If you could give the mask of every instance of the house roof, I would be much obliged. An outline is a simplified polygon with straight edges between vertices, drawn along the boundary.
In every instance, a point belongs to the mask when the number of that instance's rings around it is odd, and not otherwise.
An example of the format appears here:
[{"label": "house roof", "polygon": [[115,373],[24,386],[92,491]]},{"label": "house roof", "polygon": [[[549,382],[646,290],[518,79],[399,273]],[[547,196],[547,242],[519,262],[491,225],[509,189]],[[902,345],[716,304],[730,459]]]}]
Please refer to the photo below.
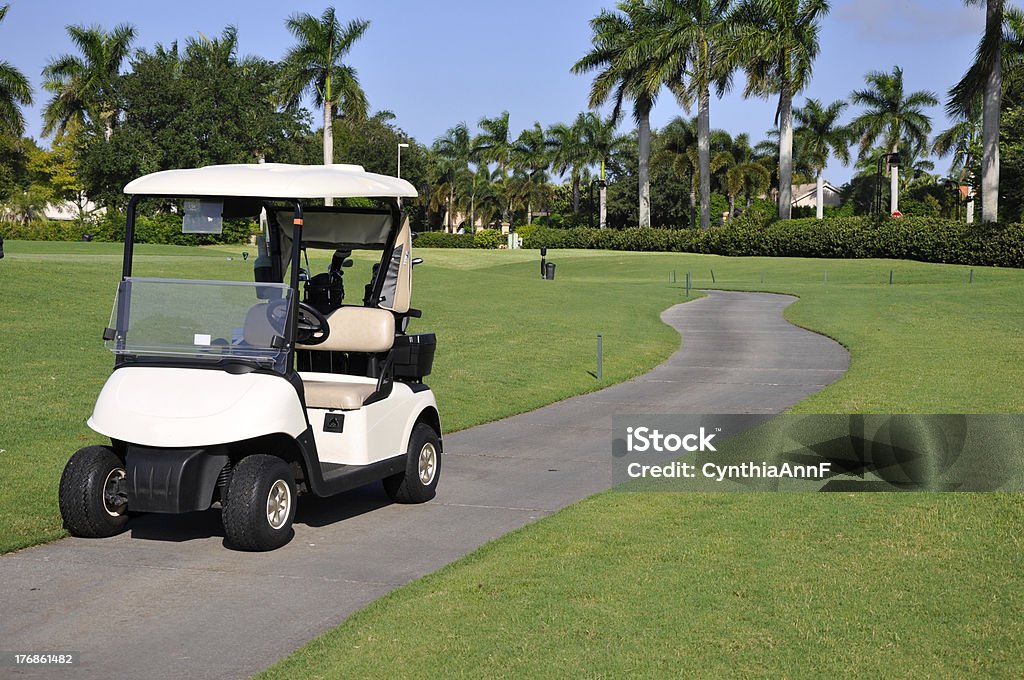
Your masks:
[{"label": "house roof", "polygon": [[[792,201],[795,202],[808,198],[816,194],[816,183],[808,184],[793,185],[792,190]],[[833,185],[829,181],[824,181],[824,191],[838,194],[842,191]]]},{"label": "house roof", "polygon": [[162,171],[137,178],[125,186],[124,193],[135,195],[186,196],[275,198],[288,199],[319,198],[350,198],[355,197],[384,198],[415,197],[418,193],[411,183],[399,178],[366,172],[362,166],[341,164],[312,166],[270,163],[258,164],[216,165],[198,168]]}]

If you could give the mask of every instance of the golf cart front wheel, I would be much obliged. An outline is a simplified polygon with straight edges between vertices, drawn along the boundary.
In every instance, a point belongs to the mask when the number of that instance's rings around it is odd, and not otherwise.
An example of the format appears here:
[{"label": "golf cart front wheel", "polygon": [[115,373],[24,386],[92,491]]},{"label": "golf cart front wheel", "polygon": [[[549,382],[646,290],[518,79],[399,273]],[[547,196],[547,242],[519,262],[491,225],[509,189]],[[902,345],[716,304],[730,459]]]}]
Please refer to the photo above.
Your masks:
[{"label": "golf cart front wheel", "polygon": [[70,458],[63,471],[59,486],[59,507],[65,528],[75,537],[100,538],[112,536],[122,531],[127,523],[127,495],[124,487],[125,469],[123,461],[108,446],[89,446],[79,450]]},{"label": "golf cart front wheel", "polygon": [[410,439],[405,471],[383,479],[384,489],[392,501],[403,503],[423,503],[434,498],[440,474],[441,460],[441,444],[439,435],[428,424],[418,423],[413,430]]},{"label": "golf cart front wheel", "polygon": [[292,524],[295,513],[297,495],[294,476],[288,464],[280,458],[270,455],[257,454],[244,457],[232,470],[228,488],[227,501],[222,512],[222,520],[227,541],[231,547],[249,551],[269,551],[285,545],[293,535]]}]

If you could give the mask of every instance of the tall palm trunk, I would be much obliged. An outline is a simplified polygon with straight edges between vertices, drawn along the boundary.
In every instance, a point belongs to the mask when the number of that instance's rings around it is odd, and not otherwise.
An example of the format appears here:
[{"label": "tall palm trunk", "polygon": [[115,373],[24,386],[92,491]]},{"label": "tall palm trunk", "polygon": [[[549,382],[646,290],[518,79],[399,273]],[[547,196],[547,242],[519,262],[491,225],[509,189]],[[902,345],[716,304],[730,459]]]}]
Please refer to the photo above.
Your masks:
[{"label": "tall palm trunk", "polygon": [[982,123],[983,131],[982,190],[982,222],[994,222],[998,220],[1000,165],[999,149],[1001,96],[1001,41],[1003,0],[987,0],[986,32],[996,37],[997,45],[989,74],[985,86]]},{"label": "tall palm trunk", "polygon": [[700,217],[700,228],[705,231],[710,225],[710,117],[709,109],[710,105],[710,92],[706,88],[700,92],[698,110],[698,146]]},{"label": "tall palm trunk", "polygon": [[689,195],[690,201],[690,215],[689,224],[690,228],[695,228],[697,224],[696,216],[697,212],[697,196],[696,192],[693,188],[693,183],[691,179],[691,190]]},{"label": "tall palm trunk", "polygon": [[783,86],[780,96],[779,115],[780,136],[779,151],[779,193],[778,214],[780,219],[790,219],[792,215],[792,186],[793,164],[793,127],[792,96],[787,86]]},{"label": "tall palm trunk", "polygon": [[607,192],[605,180],[605,162],[602,158],[600,169],[599,198],[599,228],[604,229],[607,225]]},{"label": "tall palm trunk", "polygon": [[[329,98],[325,98],[324,105],[323,136],[323,151],[324,165],[333,165],[333,133],[332,104]],[[325,206],[333,206],[333,199],[328,197],[325,200]]]},{"label": "tall palm trunk", "polygon": [[731,221],[735,212],[736,195],[730,192],[729,197],[729,207],[728,220]]},{"label": "tall palm trunk", "polygon": [[823,170],[819,169],[816,176],[816,219],[821,220],[823,219],[824,202],[824,189]]},{"label": "tall palm trunk", "polygon": [[639,113],[639,153],[638,164],[639,186],[639,227],[651,227],[650,175],[649,166],[651,137],[650,118],[650,107],[644,107]]},{"label": "tall palm trunk", "polygon": [[[890,214],[898,213],[899,197],[899,166],[894,166],[890,165]],[[894,145],[892,149],[893,154],[898,153],[898,146]]]},{"label": "tall palm trunk", "polygon": [[572,181],[573,203],[573,214],[578,216],[581,198],[580,185],[580,179],[579,174],[574,170]]},{"label": "tall palm trunk", "polygon": [[453,215],[454,207],[454,189],[450,189],[448,201],[447,218],[448,226],[447,233],[454,233],[454,213]]}]

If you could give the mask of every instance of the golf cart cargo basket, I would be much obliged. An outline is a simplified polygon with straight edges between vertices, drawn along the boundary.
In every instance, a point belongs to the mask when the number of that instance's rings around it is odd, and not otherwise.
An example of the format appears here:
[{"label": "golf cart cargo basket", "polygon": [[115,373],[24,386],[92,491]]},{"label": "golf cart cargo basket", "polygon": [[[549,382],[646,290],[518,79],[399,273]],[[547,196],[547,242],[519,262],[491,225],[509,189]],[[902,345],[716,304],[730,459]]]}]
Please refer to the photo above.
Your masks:
[{"label": "golf cart cargo basket", "polygon": [[392,352],[394,373],[395,377],[409,379],[421,379],[430,374],[436,347],[436,336],[432,333],[396,336]]}]

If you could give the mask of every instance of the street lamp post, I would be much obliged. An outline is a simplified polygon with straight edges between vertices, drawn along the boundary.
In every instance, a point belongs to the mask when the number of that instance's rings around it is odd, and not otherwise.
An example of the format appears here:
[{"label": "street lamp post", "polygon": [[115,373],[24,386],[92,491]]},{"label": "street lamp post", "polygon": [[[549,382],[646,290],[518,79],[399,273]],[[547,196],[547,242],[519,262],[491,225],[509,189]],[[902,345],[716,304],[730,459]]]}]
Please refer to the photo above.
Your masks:
[{"label": "street lamp post", "polygon": [[396,176],[400,178],[401,176],[401,152],[403,148],[408,148],[410,144],[406,143],[398,143],[397,162],[397,171]]}]

